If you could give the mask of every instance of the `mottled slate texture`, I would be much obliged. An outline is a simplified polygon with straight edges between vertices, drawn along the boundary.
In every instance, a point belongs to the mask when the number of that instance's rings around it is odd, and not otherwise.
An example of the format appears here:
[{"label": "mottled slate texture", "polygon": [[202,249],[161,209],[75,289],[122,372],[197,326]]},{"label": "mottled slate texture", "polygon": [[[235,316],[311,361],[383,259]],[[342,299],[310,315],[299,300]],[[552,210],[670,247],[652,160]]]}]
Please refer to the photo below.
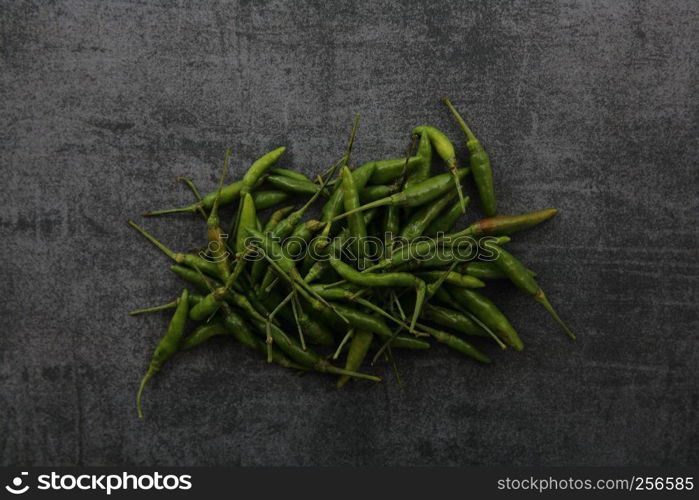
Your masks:
[{"label": "mottled slate texture", "polygon": [[[1,3],[0,17],[0,165],[3,180],[0,207],[0,277],[4,297],[0,304],[0,463],[7,464],[387,465],[392,464],[699,464],[697,302],[697,4],[693,2],[421,2],[375,1],[363,5],[326,2],[45,1]],[[167,260],[126,227],[125,220],[148,208],[186,203],[191,197],[173,178],[186,173],[205,189],[213,188],[226,146],[234,148],[234,176],[259,154],[284,143],[290,150],[282,165],[316,174],[341,152],[354,111],[363,115],[354,157],[359,161],[404,154],[409,128],[426,121],[460,136],[438,98],[448,94],[463,111],[491,153],[502,211],[511,213],[555,205],[562,213],[547,225],[515,239],[511,246],[539,275],[552,300],[581,336],[572,344],[540,309],[505,285],[493,290],[529,346],[522,354],[495,353],[498,363],[482,368],[438,346],[428,355],[401,355],[400,369],[407,388],[399,392],[386,367],[378,369],[389,381],[381,385],[355,384],[340,394],[324,376],[297,377],[266,365],[231,342],[219,342],[179,357],[147,389],[144,421],[135,419],[134,390],[167,318],[158,314],[136,319],[125,316],[128,309],[171,300],[181,285],[166,269]],[[204,234],[196,218],[176,217],[146,221],[149,228],[180,249],[200,244]]]}]

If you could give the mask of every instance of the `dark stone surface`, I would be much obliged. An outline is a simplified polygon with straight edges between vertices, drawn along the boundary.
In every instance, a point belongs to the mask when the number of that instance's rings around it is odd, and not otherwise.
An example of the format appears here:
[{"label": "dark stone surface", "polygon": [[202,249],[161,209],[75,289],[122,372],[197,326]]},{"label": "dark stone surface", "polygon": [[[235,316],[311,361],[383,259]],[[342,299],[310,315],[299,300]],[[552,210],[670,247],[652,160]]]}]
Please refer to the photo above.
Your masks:
[{"label": "dark stone surface", "polygon": [[[3,182],[0,221],[3,332],[0,338],[0,456],[1,464],[393,465],[402,464],[698,464],[697,217],[697,2],[610,2],[606,5],[550,2],[370,2],[360,7],[319,2],[97,2],[77,1],[2,2],[0,9],[0,160]],[[557,219],[514,240],[511,246],[535,270],[552,300],[581,336],[577,344],[569,341],[542,310],[505,285],[493,291],[528,345],[523,354],[493,352],[498,363],[483,368],[437,345],[431,353],[400,355],[399,365],[406,389],[399,392],[387,367],[377,369],[388,380],[380,385],[357,383],[339,393],[327,376],[298,377],[267,364],[231,342],[217,342],[178,357],[147,388],[144,421],[136,418],[133,397],[152,350],[167,321],[165,314],[131,319],[126,310],[172,300],[182,285],[167,271],[168,260],[129,229],[124,221],[150,208],[188,203],[192,196],[173,179],[183,173],[207,190],[213,188],[227,145],[234,150],[234,177],[257,156],[283,143],[290,150],[282,165],[317,174],[341,153],[354,111],[363,115],[354,157],[358,161],[403,155],[410,128],[425,121],[444,128],[455,141],[460,135],[438,98],[449,94],[491,153],[502,212],[511,213],[552,206],[562,209]],[[144,220],[161,239],[183,250],[202,243],[202,223],[192,216]]]}]

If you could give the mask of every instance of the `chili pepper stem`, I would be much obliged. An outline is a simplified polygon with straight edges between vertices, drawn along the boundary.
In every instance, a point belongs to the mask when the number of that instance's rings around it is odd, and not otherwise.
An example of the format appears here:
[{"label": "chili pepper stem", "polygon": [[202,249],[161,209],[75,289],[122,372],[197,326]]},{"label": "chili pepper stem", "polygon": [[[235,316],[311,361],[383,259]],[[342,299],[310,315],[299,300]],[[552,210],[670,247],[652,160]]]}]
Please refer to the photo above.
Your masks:
[{"label": "chili pepper stem", "polygon": [[385,206],[391,203],[392,201],[391,197],[387,197],[382,199],[371,202],[339,215],[333,218],[332,221],[333,222],[343,219],[352,214],[368,210],[379,207]]},{"label": "chili pepper stem", "polygon": [[147,308],[137,309],[139,310],[130,311],[128,314],[132,316],[153,312],[170,309],[176,308],[178,302],[176,300],[165,304],[164,304]]},{"label": "chili pepper stem", "polygon": [[324,361],[320,361],[315,367],[318,371],[340,375],[346,375],[351,377],[364,379],[369,380],[376,382],[380,382],[381,378],[379,377],[362,373],[343,369],[330,364]]},{"label": "chili pepper stem", "polygon": [[561,327],[571,338],[571,339],[576,340],[576,335],[570,329],[562,320],[552,306],[548,300],[542,289],[538,289],[540,290],[532,297],[538,302],[552,315],[554,319]]},{"label": "chili pepper stem", "polygon": [[348,341],[352,336],[354,331],[354,329],[349,329],[336,350],[332,357],[334,360],[338,359],[342,351],[342,350]]},{"label": "chili pepper stem", "polygon": [[463,193],[460,180],[457,173],[457,169],[456,164],[450,165],[450,170],[454,179],[454,181],[463,215],[466,213],[466,202]]},{"label": "chili pepper stem", "polygon": [[146,216],[153,216],[169,214],[176,213],[195,213],[199,207],[198,203],[186,207],[167,209],[154,210],[145,212],[141,215]]},{"label": "chili pepper stem", "polygon": [[476,138],[466,123],[458,112],[452,104],[448,97],[444,97],[443,101],[457,122],[459,127],[466,136],[468,140],[477,140]]},{"label": "chili pepper stem", "polygon": [[202,202],[202,197],[199,191],[196,187],[191,179],[182,176],[178,176],[175,181],[183,183],[192,191],[198,202]]},{"label": "chili pepper stem", "polygon": [[177,254],[167,247],[144,229],[139,226],[131,220],[126,221],[131,227],[135,229],[143,236],[154,245],[169,257],[176,262],[180,263],[177,258]]},{"label": "chili pepper stem", "polygon": [[139,418],[143,418],[142,407],[141,402],[144,389],[148,381],[156,374],[158,370],[153,368],[151,365],[148,370],[142,379],[140,383],[139,389],[137,393],[136,403],[138,415]]}]

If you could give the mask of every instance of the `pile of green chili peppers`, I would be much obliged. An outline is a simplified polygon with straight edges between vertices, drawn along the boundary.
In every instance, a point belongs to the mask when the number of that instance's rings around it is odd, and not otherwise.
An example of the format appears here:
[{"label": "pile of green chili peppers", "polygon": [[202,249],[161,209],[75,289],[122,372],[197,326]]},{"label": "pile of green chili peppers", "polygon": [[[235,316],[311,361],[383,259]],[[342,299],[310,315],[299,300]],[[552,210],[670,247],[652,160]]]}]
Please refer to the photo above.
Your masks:
[{"label": "pile of green chili peppers", "polygon": [[[185,207],[147,212],[149,216],[185,212],[206,220],[206,249],[188,253],[173,251],[132,220],[128,223],[172,260],[170,270],[189,285],[175,301],[129,313],[133,314],[174,309],[170,324],[156,348],[137,394],[138,416],[145,385],[175,353],[196,347],[214,337],[232,337],[271,362],[301,373],[316,371],[336,375],[338,389],[354,378],[379,382],[381,378],[366,372],[379,361],[389,362],[400,385],[395,355],[398,350],[429,350],[433,340],[484,364],[492,361],[485,351],[489,344],[521,351],[524,343],[503,312],[482,291],[490,280],[508,280],[546,308],[570,337],[576,337],[557,315],[536,280],[536,274],[504,248],[514,233],[537,226],[557,213],[556,208],[515,215],[498,215],[489,155],[448,99],[443,99],[465,137],[469,165],[459,165],[454,145],[442,131],[430,125],[415,126],[410,135],[410,147],[404,157],[371,161],[354,168],[351,155],[359,119],[356,115],[343,155],[315,180],[280,165],[286,148],[276,148],[252,163],[240,181],[225,184],[231,156],[228,150],[217,189],[203,197],[190,179],[178,178],[192,190],[197,201]],[[454,228],[466,210],[470,199],[462,193],[462,182],[472,179],[485,217],[455,232]],[[219,215],[219,207],[238,204],[225,229]]]}]

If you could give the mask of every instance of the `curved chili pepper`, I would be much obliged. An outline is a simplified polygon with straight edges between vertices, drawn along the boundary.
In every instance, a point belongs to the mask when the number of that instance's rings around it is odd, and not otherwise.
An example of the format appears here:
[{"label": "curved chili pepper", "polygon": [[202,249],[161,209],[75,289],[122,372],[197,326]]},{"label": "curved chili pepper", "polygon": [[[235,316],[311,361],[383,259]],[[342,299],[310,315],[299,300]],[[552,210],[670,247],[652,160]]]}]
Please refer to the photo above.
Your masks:
[{"label": "curved chili pepper", "polygon": [[179,299],[177,307],[173,315],[168,328],[165,334],[161,339],[153,354],[152,358],[147,371],[141,381],[137,395],[136,403],[139,418],[143,418],[141,407],[141,398],[146,384],[161,368],[166,360],[176,353],[183,336],[189,309],[188,290],[184,289]]},{"label": "curved chili pepper", "polygon": [[492,359],[464,340],[451,334],[421,324],[420,327],[432,336],[439,342],[444,344],[461,353],[483,363],[492,363]]},{"label": "curved chili pepper", "polygon": [[[345,365],[345,369],[351,371],[357,371],[361,366],[371,345],[373,339],[373,335],[371,332],[362,330],[356,330],[353,336],[349,348]],[[350,377],[347,375],[343,375],[338,379],[337,386],[338,389],[342,388],[349,381]]]},{"label": "curved chili pepper", "polygon": [[482,146],[448,98],[444,97],[444,102],[454,117],[467,139],[466,146],[468,150],[471,169],[485,215],[491,217],[496,215],[497,211],[492,172],[489,156]]},{"label": "curved chili pepper", "polygon": [[420,159],[420,162],[411,169],[407,175],[404,185],[404,188],[408,188],[427,180],[430,176],[432,160],[432,148],[428,133],[424,131],[420,134],[420,139],[418,144],[417,155]]},{"label": "curved chili pepper", "polygon": [[[435,236],[447,233],[451,231],[458,220],[463,214],[459,200],[436,218],[423,233],[427,236]],[[467,208],[470,201],[469,197],[465,196],[464,198]]]},{"label": "curved chili pepper", "polygon": [[276,188],[289,193],[302,195],[305,194],[312,195],[319,191],[319,186],[311,181],[305,180],[301,180],[281,175],[270,175],[266,178],[266,182]]},{"label": "curved chili pepper", "polygon": [[442,327],[446,327],[461,333],[474,336],[489,337],[489,334],[467,316],[451,309],[430,304],[425,307],[422,317]]},{"label": "curved chili pepper", "polygon": [[268,232],[274,229],[279,223],[283,219],[287,216],[294,210],[294,206],[289,206],[278,209],[274,212],[270,217],[264,226],[261,232]]},{"label": "curved chili pepper", "polygon": [[366,163],[358,168],[363,168],[370,167],[371,172],[367,182],[372,185],[392,183],[403,175],[405,170],[412,171],[423,163],[423,158],[418,155],[408,157],[407,166],[405,157],[375,161]]},{"label": "curved chili pepper", "polygon": [[[367,230],[363,215],[360,213],[355,213],[347,218],[350,237],[354,238],[354,247],[360,268],[366,268],[366,262],[364,257],[367,234]],[[346,166],[341,169],[341,174],[343,194],[343,203],[345,211],[351,211],[360,206],[359,195],[353,181],[353,177],[349,169]]]},{"label": "curved chili pepper", "polygon": [[255,208],[260,211],[273,207],[286,201],[290,198],[289,194],[283,191],[275,190],[257,190],[252,193],[252,197],[255,204]]},{"label": "curved chili pepper", "polygon": [[398,190],[398,186],[394,184],[388,185],[380,185],[366,186],[363,188],[358,190],[360,204],[364,204],[384,198],[394,193]]},{"label": "curved chili pepper", "polygon": [[414,128],[412,133],[420,135],[424,132],[428,135],[432,145],[438,154],[446,164],[453,178],[454,184],[457,191],[463,213],[465,213],[466,206],[461,186],[462,177],[457,174],[458,170],[458,164],[453,144],[451,142],[444,133],[435,127],[427,125],[423,125]]},{"label": "curved chili pepper", "polygon": [[493,331],[497,334],[499,338],[509,346],[518,351],[523,350],[524,346],[519,336],[515,330],[504,315],[491,300],[479,293],[471,289],[448,286],[448,292],[456,301],[471,312]]},{"label": "curved chili pepper", "polygon": [[498,246],[497,249],[495,263],[509,278],[520,290],[529,295],[538,302],[552,315],[555,320],[570,337],[575,340],[576,336],[570,329],[561,319],[548,300],[544,292],[529,271],[521,262],[508,252]]},{"label": "curved chili pepper", "polygon": [[400,236],[406,240],[410,241],[421,236],[428,227],[430,223],[438,217],[440,213],[451,201],[457,194],[453,191],[431,204],[426,205],[412,215],[409,221],[403,227]]}]

